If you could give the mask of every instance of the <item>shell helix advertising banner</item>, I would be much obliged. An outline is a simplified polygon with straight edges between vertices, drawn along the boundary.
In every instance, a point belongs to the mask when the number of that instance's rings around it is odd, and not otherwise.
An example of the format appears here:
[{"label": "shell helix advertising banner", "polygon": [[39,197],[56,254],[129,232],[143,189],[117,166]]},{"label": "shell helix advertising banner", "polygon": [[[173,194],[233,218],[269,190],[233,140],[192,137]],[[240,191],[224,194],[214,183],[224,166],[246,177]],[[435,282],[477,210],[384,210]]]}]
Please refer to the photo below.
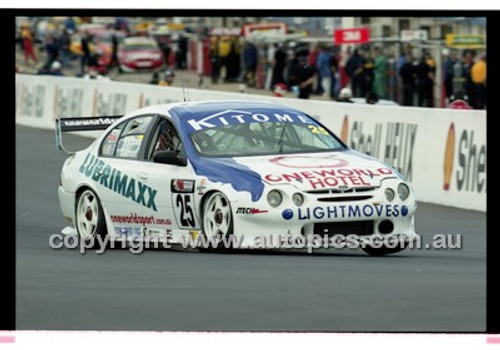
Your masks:
[{"label": "shell helix advertising banner", "polygon": [[335,107],[315,108],[309,112],[313,115],[320,116],[320,121],[336,133],[350,147],[377,158],[392,166],[412,183],[418,199],[422,201],[475,210],[486,211],[487,178],[486,173],[486,111],[469,111],[391,106],[378,107],[367,105],[357,105],[339,106]]},{"label": "shell helix advertising banner", "polygon": [[[327,101],[290,99],[267,96],[204,90],[176,88],[127,83],[86,81],[81,79],[23,75],[19,73],[16,77],[16,123],[33,127],[53,129],[56,116],[65,117],[121,115],[149,105],[184,101],[225,100],[257,100],[275,102],[294,107],[314,117],[340,137],[349,147],[377,158],[390,165],[410,181],[420,201],[482,211],[486,211],[487,178],[486,173],[486,111],[454,110],[450,109],[368,105]],[[100,133],[91,133],[95,137]]]}]

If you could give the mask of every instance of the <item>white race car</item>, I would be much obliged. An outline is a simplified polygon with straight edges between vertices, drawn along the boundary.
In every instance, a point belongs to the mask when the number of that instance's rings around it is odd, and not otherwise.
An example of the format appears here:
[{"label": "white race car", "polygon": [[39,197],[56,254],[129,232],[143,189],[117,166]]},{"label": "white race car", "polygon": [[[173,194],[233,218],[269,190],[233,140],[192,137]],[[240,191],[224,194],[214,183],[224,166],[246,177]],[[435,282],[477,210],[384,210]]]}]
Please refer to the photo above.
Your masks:
[{"label": "white race car", "polygon": [[[263,248],[265,238],[275,242],[300,242],[331,243],[330,238],[348,238],[359,243],[359,247],[373,255],[393,253],[403,249],[417,237],[414,228],[415,198],[412,188],[399,173],[384,163],[351,149],[322,124],[301,111],[273,102],[210,101],[177,103],[145,107],[121,117],[67,118],[58,120],[56,126],[56,142],[62,150],[62,131],[107,129],[86,149],[73,154],[64,162],[58,194],[61,208],[68,225],[62,233],[77,233],[84,241],[93,240],[98,236],[113,239],[145,238],[155,234],[167,234],[173,244],[201,238],[212,242],[208,250],[219,251],[233,247],[242,248]],[[388,247],[386,238],[398,239],[398,244]],[[384,245],[375,244],[374,237],[384,237]]]}]

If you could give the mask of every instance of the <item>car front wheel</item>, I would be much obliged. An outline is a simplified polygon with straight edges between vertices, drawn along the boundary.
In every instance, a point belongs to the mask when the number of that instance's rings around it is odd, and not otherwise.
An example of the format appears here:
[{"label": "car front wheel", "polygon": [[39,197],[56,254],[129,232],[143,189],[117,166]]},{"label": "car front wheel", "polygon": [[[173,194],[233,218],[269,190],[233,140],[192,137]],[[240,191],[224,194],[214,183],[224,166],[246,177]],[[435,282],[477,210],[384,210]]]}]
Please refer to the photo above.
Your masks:
[{"label": "car front wheel", "polygon": [[214,192],[205,200],[203,208],[202,219],[202,231],[205,239],[203,243],[208,243],[207,245],[199,248],[200,251],[220,252],[227,252],[233,248],[232,244],[233,226],[232,213],[230,204],[226,196],[219,192]]}]

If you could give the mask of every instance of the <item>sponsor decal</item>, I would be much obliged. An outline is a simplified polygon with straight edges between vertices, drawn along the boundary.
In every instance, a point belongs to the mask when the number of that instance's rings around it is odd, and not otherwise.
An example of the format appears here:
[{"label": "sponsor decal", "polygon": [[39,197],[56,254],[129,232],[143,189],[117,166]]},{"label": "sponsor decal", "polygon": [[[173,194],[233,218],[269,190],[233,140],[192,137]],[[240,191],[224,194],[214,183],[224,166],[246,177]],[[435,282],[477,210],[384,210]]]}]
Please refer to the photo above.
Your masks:
[{"label": "sponsor decal", "polygon": [[146,227],[142,229],[143,235],[144,237],[151,238],[158,238],[163,239],[168,241],[172,239],[172,230],[168,229],[158,228],[146,228]]},{"label": "sponsor decal", "polygon": [[[382,217],[386,218],[393,217],[404,217],[408,215],[409,209],[406,205],[392,204],[375,205],[373,204],[367,204],[363,205],[336,205],[324,207],[316,206],[318,207],[297,208],[297,220],[332,219],[357,218],[373,218]],[[294,211],[288,208],[282,211],[282,217],[286,220],[291,220],[294,216]]]},{"label": "sponsor decal", "polygon": [[196,240],[200,233],[200,231],[198,230],[191,230],[193,231],[189,231],[189,234],[191,238],[193,241]]},{"label": "sponsor decal", "polygon": [[453,170],[454,153],[455,143],[455,132],[454,123],[451,123],[448,132],[445,151],[444,168],[444,182],[443,187],[445,191],[449,191]]},{"label": "sponsor decal", "polygon": [[459,191],[482,193],[486,193],[486,144],[479,144],[474,139],[474,130],[463,129],[458,140],[457,158],[456,156],[457,168],[455,173],[456,177],[456,189]]},{"label": "sponsor decal", "polygon": [[277,113],[277,110],[263,110],[257,113],[243,110],[233,109],[228,109],[200,118],[187,120],[187,124],[192,130],[192,132],[231,125],[239,124],[254,123],[277,122],[299,123],[312,124],[317,125],[314,120],[307,116],[295,113]]},{"label": "sponsor decal", "polygon": [[348,115],[345,115],[343,120],[340,137],[343,142],[347,144],[348,140],[348,126],[349,124],[348,119]]},{"label": "sponsor decal", "polygon": [[204,178],[202,179],[201,179],[198,185],[198,195],[203,195],[205,192],[207,186],[208,180]]},{"label": "sponsor decal", "polygon": [[193,193],[194,191],[194,186],[195,182],[194,180],[190,180],[174,179],[171,183],[171,189],[172,193]]},{"label": "sponsor decal", "polygon": [[326,159],[332,163],[325,165],[303,164],[297,163],[299,164],[294,164],[294,160],[302,159],[308,160],[311,158],[307,156],[280,156],[270,159],[270,162],[276,165],[289,168],[333,168],[344,167],[349,165],[348,160],[341,159],[334,155],[329,155],[322,157],[315,157],[315,159]]},{"label": "sponsor decal", "polygon": [[61,130],[78,128],[83,130],[104,129],[113,124],[116,120],[121,117],[103,117],[101,118],[68,118],[60,119],[61,126]]},{"label": "sponsor decal", "polygon": [[75,116],[82,115],[83,88],[63,88],[56,86],[55,96],[54,117],[57,116],[61,117],[70,116]]},{"label": "sponsor decal", "polygon": [[22,89],[20,105],[21,115],[24,116],[43,117],[44,111],[44,107],[46,88],[44,85],[33,85],[33,86],[25,84]]},{"label": "sponsor decal", "polygon": [[129,215],[112,215],[110,216],[112,223],[117,223],[142,224],[143,226],[148,225],[170,225],[172,224],[170,219],[160,218],[156,218],[153,216],[141,216],[136,213],[132,213]]},{"label": "sponsor decal", "polygon": [[131,177],[91,154],[87,154],[86,158],[80,167],[79,172],[104,187],[147,208],[157,211],[157,206],[155,200],[157,190]]},{"label": "sponsor decal", "polygon": [[114,229],[115,230],[115,234],[122,237],[139,236],[140,236],[142,232],[140,227],[131,227],[115,226]]},{"label": "sponsor decal", "polygon": [[390,168],[382,167],[375,169],[361,169],[357,168],[349,169],[339,169],[319,170],[303,171],[277,175],[271,174],[264,176],[265,180],[271,183],[291,183],[296,181],[309,183],[313,189],[317,189],[334,187],[345,188],[344,186],[370,186],[372,185],[364,180],[368,177],[372,178],[379,177],[383,177],[394,173]]},{"label": "sponsor decal", "polygon": [[269,211],[267,210],[263,210],[255,208],[247,207],[238,207],[236,211],[236,214],[257,214],[266,213]]},{"label": "sponsor decal", "polygon": [[[358,121],[348,122],[348,116],[346,115],[343,122],[342,140],[347,143],[351,148],[368,155],[381,159],[386,163],[393,167],[410,181],[412,180],[413,151],[417,133],[417,124],[398,122],[377,123]],[[349,129],[349,124],[352,124]]]},{"label": "sponsor decal", "polygon": [[[443,190],[448,191],[451,189],[468,192],[486,193],[486,145],[477,143],[474,138],[474,130],[463,129],[458,133],[454,123],[451,123],[447,134],[444,157],[443,178]],[[458,134],[458,147],[456,141]]]},{"label": "sponsor decal", "polygon": [[94,115],[122,115],[126,113],[127,95],[123,93],[109,93],[101,91],[96,91],[95,100],[95,111]]}]

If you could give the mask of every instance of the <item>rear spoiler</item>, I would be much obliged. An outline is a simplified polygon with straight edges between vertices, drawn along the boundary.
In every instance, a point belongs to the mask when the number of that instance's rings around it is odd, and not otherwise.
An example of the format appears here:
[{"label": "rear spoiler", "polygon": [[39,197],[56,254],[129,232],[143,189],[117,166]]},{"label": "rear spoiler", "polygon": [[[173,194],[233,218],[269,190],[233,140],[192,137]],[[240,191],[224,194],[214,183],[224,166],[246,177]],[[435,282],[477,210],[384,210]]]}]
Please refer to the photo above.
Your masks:
[{"label": "rear spoiler", "polygon": [[61,150],[69,154],[75,153],[65,149],[63,145],[62,138],[62,132],[87,131],[106,130],[109,126],[113,124],[119,119],[123,117],[123,115],[115,116],[82,117],[62,118],[56,118],[55,133],[56,147]]}]

